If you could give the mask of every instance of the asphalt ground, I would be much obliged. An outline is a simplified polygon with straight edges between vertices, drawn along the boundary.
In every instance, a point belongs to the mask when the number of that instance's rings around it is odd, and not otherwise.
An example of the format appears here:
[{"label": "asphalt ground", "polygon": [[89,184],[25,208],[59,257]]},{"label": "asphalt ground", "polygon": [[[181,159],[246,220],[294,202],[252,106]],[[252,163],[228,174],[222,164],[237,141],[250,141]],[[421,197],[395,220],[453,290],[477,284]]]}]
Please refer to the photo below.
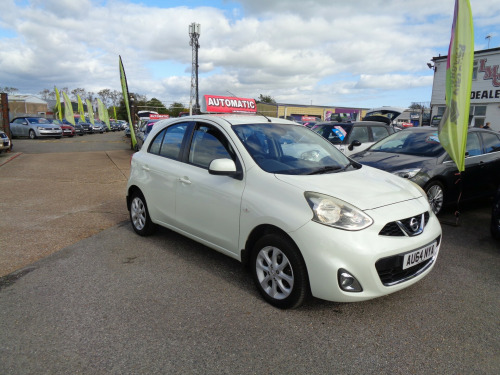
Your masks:
[{"label": "asphalt ground", "polygon": [[[500,245],[491,238],[488,228],[490,204],[486,201],[464,206],[459,226],[443,225],[443,244],[434,270],[419,283],[398,293],[362,303],[342,304],[313,299],[297,310],[283,311],[273,308],[260,298],[248,273],[235,261],[168,230],[162,230],[147,239],[137,236],[130,226],[124,201],[124,191],[130,152],[125,145],[124,150],[60,153],[58,160],[68,163],[65,168],[55,161],[53,170],[45,165],[54,155],[22,154],[0,167],[0,189],[11,198],[1,205],[1,260],[4,256],[4,244],[21,243],[11,258],[21,257],[32,248],[40,250],[37,262],[26,259],[0,280],[0,374],[11,374],[367,374],[500,374]],[[91,163],[89,168],[74,167],[70,163],[84,160]],[[37,198],[31,198],[31,191],[38,192]],[[443,218],[452,221],[452,212]]]}]

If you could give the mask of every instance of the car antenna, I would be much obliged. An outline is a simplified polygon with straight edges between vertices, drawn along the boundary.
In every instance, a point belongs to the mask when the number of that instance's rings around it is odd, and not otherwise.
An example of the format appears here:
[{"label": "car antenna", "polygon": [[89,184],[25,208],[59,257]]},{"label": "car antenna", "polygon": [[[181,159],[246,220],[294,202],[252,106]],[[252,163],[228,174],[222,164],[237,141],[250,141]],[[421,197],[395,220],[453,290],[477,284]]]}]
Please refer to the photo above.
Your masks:
[{"label": "car antenna", "polygon": [[[264,117],[269,121],[267,122],[272,122],[271,119],[270,119],[265,115],[262,113],[258,111],[256,112],[259,116],[260,115]],[[240,98],[238,96],[233,94],[233,93],[228,90],[225,90],[234,97],[236,98]]]}]

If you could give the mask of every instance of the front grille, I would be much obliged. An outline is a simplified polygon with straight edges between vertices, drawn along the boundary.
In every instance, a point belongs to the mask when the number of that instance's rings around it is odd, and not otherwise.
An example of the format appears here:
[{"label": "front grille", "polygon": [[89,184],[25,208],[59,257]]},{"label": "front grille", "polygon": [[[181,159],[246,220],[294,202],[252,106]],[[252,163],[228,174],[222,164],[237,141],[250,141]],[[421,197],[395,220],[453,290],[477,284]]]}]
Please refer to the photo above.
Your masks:
[{"label": "front grille", "polygon": [[[386,224],[379,233],[379,235],[388,236],[414,236],[422,233],[429,220],[430,215],[429,212],[425,212],[425,213],[415,216],[392,222]],[[413,222],[413,228],[411,227]]]},{"label": "front grille", "polygon": [[[403,270],[403,264],[404,254],[399,254],[394,256],[383,258],[377,261],[375,265],[378,274],[383,285],[388,286],[394,285],[408,280],[419,275],[424,271],[434,262],[435,258],[431,258],[421,263],[409,268]],[[436,240],[437,244],[436,246],[439,247],[440,239],[440,235]]]}]

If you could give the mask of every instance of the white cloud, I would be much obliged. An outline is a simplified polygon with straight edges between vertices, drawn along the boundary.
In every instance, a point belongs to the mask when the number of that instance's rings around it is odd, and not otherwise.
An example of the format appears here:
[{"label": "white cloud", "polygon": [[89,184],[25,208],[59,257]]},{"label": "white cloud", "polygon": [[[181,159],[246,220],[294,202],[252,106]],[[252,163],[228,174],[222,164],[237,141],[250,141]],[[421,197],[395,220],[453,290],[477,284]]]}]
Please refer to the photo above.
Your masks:
[{"label": "white cloud", "polygon": [[[429,95],[433,77],[426,64],[433,56],[447,53],[454,0],[437,1],[361,0],[351,2],[342,0],[239,0],[243,9],[226,10],[208,6],[197,8],[181,6],[173,8],[149,7],[146,0],[139,4],[116,0],[104,2],[95,0],[32,0],[24,6],[12,0],[5,0],[0,15],[0,86],[16,87],[26,93],[35,93],[54,86],[74,88],[81,87],[94,92],[107,88],[119,90],[118,55],[122,55],[131,91],[168,101],[187,101],[190,95],[192,54],[189,44],[188,25],[193,22],[201,23],[199,59],[199,77],[200,93],[227,94],[228,90],[240,96],[258,97],[260,93],[270,95],[280,102],[291,101],[304,104],[366,106],[376,100],[385,100],[378,105],[407,105],[412,101],[429,101],[430,97],[415,97],[411,95]],[[484,42],[487,33],[492,33],[491,48],[499,46],[500,3],[483,0],[471,0],[476,27],[485,27],[475,31],[486,35],[475,38]]]}]

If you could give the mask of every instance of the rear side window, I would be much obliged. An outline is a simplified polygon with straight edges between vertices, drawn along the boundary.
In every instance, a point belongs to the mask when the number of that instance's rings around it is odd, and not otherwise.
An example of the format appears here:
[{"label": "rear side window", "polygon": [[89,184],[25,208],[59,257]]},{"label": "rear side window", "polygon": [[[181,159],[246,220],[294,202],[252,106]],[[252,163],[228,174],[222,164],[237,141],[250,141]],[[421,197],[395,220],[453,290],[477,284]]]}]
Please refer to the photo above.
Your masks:
[{"label": "rear side window", "polygon": [[495,134],[487,133],[483,133],[482,136],[485,149],[485,153],[500,152],[500,136],[499,136]]},{"label": "rear side window", "polygon": [[187,128],[187,123],[181,123],[170,126],[164,129],[159,133],[156,136],[151,143],[148,152],[154,154],[177,160],[178,160],[181,148],[182,141]]}]

